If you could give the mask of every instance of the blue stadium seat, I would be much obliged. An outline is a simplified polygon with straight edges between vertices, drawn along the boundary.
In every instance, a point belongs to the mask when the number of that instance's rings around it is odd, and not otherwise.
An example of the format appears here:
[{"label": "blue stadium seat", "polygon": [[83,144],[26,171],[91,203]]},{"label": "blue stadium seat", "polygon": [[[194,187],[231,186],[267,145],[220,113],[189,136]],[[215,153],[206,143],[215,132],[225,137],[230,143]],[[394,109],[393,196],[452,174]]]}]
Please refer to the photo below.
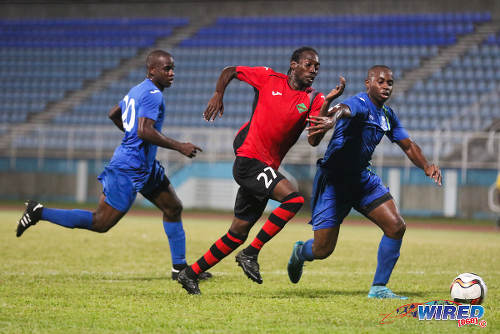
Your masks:
[{"label": "blue stadium seat", "polygon": [[[339,75],[344,75],[348,82],[346,90],[339,101],[364,89],[363,81],[368,68],[376,63],[382,63],[392,67],[397,81],[406,72],[420,66],[423,60],[437,55],[440,48],[455,43],[459,36],[473,32],[477,24],[491,21],[490,13],[433,13],[425,14],[348,15],[316,16],[219,17],[213,25],[203,28],[171,51],[176,60],[176,80],[173,86],[164,91],[167,108],[166,126],[205,126],[239,128],[250,116],[254,92],[248,85],[235,82],[230,85],[224,100],[226,113],[224,117],[209,125],[200,117],[215,88],[215,83],[222,69],[230,65],[270,66],[277,71],[286,72],[291,51],[299,45],[312,45],[319,51],[321,64],[320,74],[315,85],[316,90],[327,92],[336,85]],[[139,19],[76,19],[0,21],[0,75],[13,85],[0,84],[4,92],[27,91],[25,98],[38,99],[44,105],[60,98],[69,91],[82,88],[86,80],[94,80],[105,70],[118,66],[121,60],[136,55],[139,48],[151,45],[156,39],[169,35],[174,28],[189,23],[185,18],[143,18]],[[500,69],[500,40],[497,33],[489,37],[485,44],[472,49],[464,56],[456,59],[425,82],[417,82],[400,100],[391,101],[405,120],[405,126],[412,130],[435,128],[442,120],[452,117],[463,107],[479,101],[482,95],[497,88],[500,83]],[[110,107],[117,103],[128,90],[144,78],[144,67],[132,68],[127,76],[63,115],[54,118],[54,123],[69,125],[90,124],[111,124],[106,115]],[[41,112],[36,107],[15,103],[6,94],[7,108],[0,111],[0,118],[13,119],[12,113],[22,108],[31,112]],[[35,83],[16,79],[16,66],[20,61],[34,69]],[[484,115],[488,116],[492,109],[484,108]],[[457,128],[467,127],[467,122],[462,122]],[[35,84],[44,81],[43,89]],[[101,39],[99,31],[107,32]]]},{"label": "blue stadium seat", "polygon": [[[0,75],[3,79],[1,85],[3,91],[11,93],[3,102],[9,106],[0,113],[14,113],[6,118],[13,122],[24,122],[26,118],[15,116],[23,107],[16,107],[9,101],[22,99],[44,107],[29,110],[32,112],[41,112],[47,103],[54,102],[64,97],[67,92],[82,88],[86,80],[94,80],[105,70],[118,66],[121,60],[135,56],[140,48],[152,45],[158,38],[168,36],[175,27],[186,25],[189,20],[182,18],[172,18],[105,19],[44,19],[0,20]],[[30,72],[30,79],[19,77],[19,68]],[[20,96],[11,92],[20,92]]]}]

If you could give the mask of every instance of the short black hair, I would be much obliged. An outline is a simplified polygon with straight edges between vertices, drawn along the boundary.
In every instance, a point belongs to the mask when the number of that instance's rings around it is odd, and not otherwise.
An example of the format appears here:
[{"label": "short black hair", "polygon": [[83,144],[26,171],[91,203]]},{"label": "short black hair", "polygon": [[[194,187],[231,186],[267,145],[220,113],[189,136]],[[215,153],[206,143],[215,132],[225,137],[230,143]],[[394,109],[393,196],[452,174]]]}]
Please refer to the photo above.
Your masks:
[{"label": "short black hair", "polygon": [[391,71],[392,73],[392,69],[389,67],[385,65],[375,65],[371,67],[370,67],[367,73],[367,79],[369,79],[371,75],[372,76],[374,71],[378,69],[382,69]]},{"label": "short black hair", "polygon": [[171,54],[163,50],[157,49],[159,50],[155,50],[149,53],[146,59],[146,68],[149,69],[152,67],[156,66],[160,57],[171,57]]},{"label": "short black hair", "polygon": [[304,46],[297,49],[293,52],[291,57],[290,62],[295,61],[295,62],[299,62],[301,57],[304,52],[312,52],[318,55],[318,52],[313,48],[308,46]]}]

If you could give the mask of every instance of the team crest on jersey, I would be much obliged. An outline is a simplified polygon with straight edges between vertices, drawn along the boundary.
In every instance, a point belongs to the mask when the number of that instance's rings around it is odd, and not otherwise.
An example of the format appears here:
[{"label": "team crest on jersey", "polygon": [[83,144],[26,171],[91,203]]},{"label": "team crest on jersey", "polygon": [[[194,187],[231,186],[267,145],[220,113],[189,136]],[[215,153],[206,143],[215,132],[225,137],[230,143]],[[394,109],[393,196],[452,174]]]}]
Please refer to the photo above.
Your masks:
[{"label": "team crest on jersey", "polygon": [[301,104],[296,105],[296,107],[299,112],[299,113],[303,113],[303,112],[307,111],[308,108],[306,107],[304,103],[299,103]]}]

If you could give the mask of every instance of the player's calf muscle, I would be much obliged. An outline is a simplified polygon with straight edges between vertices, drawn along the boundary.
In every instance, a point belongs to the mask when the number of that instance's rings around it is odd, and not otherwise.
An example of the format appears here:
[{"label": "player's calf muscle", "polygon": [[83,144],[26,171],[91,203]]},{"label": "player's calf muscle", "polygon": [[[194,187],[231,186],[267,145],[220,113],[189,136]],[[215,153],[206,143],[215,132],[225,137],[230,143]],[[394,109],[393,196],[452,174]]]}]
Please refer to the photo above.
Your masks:
[{"label": "player's calf muscle", "polygon": [[114,224],[110,224],[109,222],[101,221],[97,220],[94,214],[92,224],[92,231],[100,233],[104,233],[110,230],[111,228]]},{"label": "player's calf muscle", "polygon": [[314,257],[316,259],[324,259],[328,257],[332,254],[335,249],[336,243],[332,243],[332,242],[328,240],[327,242],[319,242],[315,240],[312,246]]},{"label": "player's calf muscle", "polygon": [[92,222],[92,226],[91,230],[95,232],[102,233],[104,233],[108,231],[121,219],[122,215],[118,217],[105,217],[101,214],[95,212],[93,213]]}]

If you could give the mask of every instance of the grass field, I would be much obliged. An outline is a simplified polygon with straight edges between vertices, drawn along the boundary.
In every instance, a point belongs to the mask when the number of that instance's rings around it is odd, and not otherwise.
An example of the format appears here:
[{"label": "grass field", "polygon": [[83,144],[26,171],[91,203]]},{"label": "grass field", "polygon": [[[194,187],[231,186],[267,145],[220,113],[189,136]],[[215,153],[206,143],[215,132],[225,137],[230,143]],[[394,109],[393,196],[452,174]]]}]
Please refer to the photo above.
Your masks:
[{"label": "grass field", "polygon": [[[370,300],[366,298],[376,264],[376,253],[381,232],[368,222],[362,226],[347,223],[342,229],[336,251],[330,258],[308,264],[300,284],[294,285],[287,280],[286,265],[293,242],[312,236],[309,226],[292,222],[264,248],[259,260],[264,283],[258,286],[245,277],[231,255],[211,270],[215,278],[200,284],[203,296],[188,296],[179,284],[170,279],[170,258],[168,245],[159,216],[127,216],[107,234],[100,234],[79,230],[69,230],[44,222],[30,229],[19,240],[15,236],[15,223],[22,211],[5,210],[0,211],[0,333],[250,333],[392,333],[396,332],[413,333],[500,333],[500,233],[454,230],[413,229],[409,223],[399,261],[389,285],[394,291],[410,297],[409,303],[449,298],[449,284],[458,273],[472,271],[482,276],[488,285],[488,296],[484,304],[487,327],[466,326],[458,329],[456,321],[420,321],[410,317],[398,319],[389,324],[379,324],[384,315],[393,312],[407,301],[389,300]],[[229,226],[229,220],[186,218],[184,222],[188,238],[188,261],[195,261]],[[251,238],[257,233],[259,225],[253,228]]]}]

